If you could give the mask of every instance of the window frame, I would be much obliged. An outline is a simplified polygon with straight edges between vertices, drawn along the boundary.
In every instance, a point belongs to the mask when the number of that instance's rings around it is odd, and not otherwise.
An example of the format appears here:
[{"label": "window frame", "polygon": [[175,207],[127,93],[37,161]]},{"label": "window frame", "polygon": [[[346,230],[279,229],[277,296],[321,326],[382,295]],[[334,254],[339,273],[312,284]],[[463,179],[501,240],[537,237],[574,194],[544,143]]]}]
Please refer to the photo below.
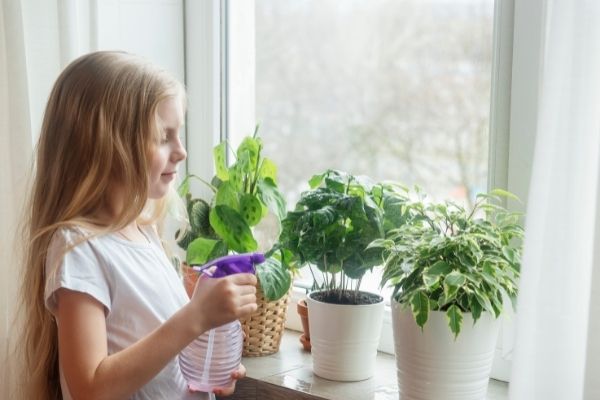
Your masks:
[{"label": "window frame", "polygon": [[[208,180],[214,175],[211,148],[231,132],[246,134],[252,132],[256,123],[254,113],[255,96],[254,13],[255,0],[209,0],[202,2],[185,0],[186,42],[186,81],[189,99],[187,122],[188,132],[197,132],[187,136],[188,159],[187,171]],[[499,187],[507,189],[521,198],[521,202],[507,201],[508,210],[524,212],[528,193],[537,124],[538,82],[542,64],[544,4],[542,0],[523,2],[512,0],[495,0],[493,46],[488,177],[488,189]],[[385,312],[379,350],[394,354],[390,307]],[[287,327],[300,330],[300,322],[295,312],[295,302],[306,295],[306,288],[295,287],[290,304]],[[491,376],[508,382],[511,362],[504,357],[497,357]],[[497,353],[505,356],[510,352],[501,348],[511,346],[513,326],[504,323]]]}]

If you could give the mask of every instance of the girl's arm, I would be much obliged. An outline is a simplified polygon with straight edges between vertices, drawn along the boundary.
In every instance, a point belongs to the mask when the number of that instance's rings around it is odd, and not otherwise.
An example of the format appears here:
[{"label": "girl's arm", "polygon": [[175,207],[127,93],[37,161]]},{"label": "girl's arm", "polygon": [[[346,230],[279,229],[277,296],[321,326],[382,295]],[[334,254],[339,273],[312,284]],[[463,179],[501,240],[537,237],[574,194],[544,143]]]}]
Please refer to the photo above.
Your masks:
[{"label": "girl's arm", "polygon": [[219,279],[199,279],[195,292],[190,302],[154,331],[129,347],[109,356],[107,354],[107,343],[104,306],[89,295],[61,288],[57,293],[58,299],[57,319],[60,361],[69,390],[74,399],[115,399],[128,398],[161,371],[169,361],[193,340],[207,330],[250,314],[256,310],[255,284],[257,278],[248,274],[238,274]]}]

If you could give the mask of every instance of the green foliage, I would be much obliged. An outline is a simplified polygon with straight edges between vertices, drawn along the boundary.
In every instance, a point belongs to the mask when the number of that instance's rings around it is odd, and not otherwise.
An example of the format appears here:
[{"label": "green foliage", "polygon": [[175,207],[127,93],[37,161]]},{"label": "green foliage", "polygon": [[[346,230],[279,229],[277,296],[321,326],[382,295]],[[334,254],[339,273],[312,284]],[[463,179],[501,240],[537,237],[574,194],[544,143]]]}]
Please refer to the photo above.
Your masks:
[{"label": "green foliage", "polygon": [[517,283],[520,269],[521,241],[523,233],[519,214],[509,212],[499,205],[501,197],[515,197],[506,191],[496,190],[488,194],[480,194],[473,209],[469,212],[453,202],[426,203],[418,190],[418,201],[405,202],[402,206],[402,215],[406,216],[405,223],[389,231],[386,238],[374,241],[369,248],[384,249],[385,260],[382,286],[387,283],[394,286],[394,299],[411,307],[416,322],[422,328],[428,320],[429,311],[436,310],[446,312],[448,324],[455,337],[459,334],[462,322],[462,313],[470,312],[476,322],[484,311],[497,317],[502,313],[504,295],[514,303],[517,295]]},{"label": "green foliage", "polygon": [[408,199],[401,187],[384,184],[373,184],[364,178],[359,178],[340,171],[328,170],[322,174],[313,176],[308,183],[312,189],[303,193],[294,210],[290,212],[282,222],[282,232],[280,236],[279,246],[290,251],[293,255],[293,261],[299,265],[309,265],[313,274],[315,266],[323,275],[323,285],[314,288],[340,292],[340,296],[346,297],[346,291],[354,290],[354,297],[358,292],[361,279],[365,272],[383,263],[382,249],[366,248],[373,240],[384,238],[386,227],[396,227],[404,221],[406,216],[398,208]]},{"label": "green foliage", "polygon": [[[286,214],[285,201],[276,184],[277,169],[274,163],[262,155],[263,143],[254,132],[253,136],[245,137],[235,153],[236,160],[231,166],[227,166],[227,142],[222,142],[213,149],[216,174],[210,184],[193,175],[186,177],[178,189],[180,196],[185,199],[190,225],[187,231],[182,234],[177,233],[178,244],[186,253],[186,263],[191,264],[204,264],[214,259],[232,252],[242,253],[256,251],[258,246],[251,229],[267,215],[269,210],[275,215],[279,224]],[[274,252],[270,252],[271,256],[264,265],[257,268],[257,275],[266,299],[270,301],[279,299],[286,294],[291,285],[290,264],[283,264]],[[190,178],[200,179],[215,193],[209,203],[202,199],[192,198],[190,191]]]}]

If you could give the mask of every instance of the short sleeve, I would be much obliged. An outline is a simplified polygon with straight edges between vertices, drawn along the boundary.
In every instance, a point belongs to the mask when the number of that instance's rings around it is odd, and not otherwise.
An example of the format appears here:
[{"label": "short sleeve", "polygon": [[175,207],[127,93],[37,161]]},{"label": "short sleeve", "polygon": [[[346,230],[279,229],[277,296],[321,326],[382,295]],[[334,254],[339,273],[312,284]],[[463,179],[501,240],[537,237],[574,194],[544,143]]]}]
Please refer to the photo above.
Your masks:
[{"label": "short sleeve", "polygon": [[[45,268],[46,278],[44,295],[46,308],[55,316],[57,307],[56,291],[61,288],[67,289],[88,294],[105,306],[107,315],[111,308],[111,297],[108,271],[105,263],[99,258],[90,241],[84,239],[83,234],[74,229],[59,229],[54,234],[48,249]],[[75,245],[72,249],[68,248]]]}]

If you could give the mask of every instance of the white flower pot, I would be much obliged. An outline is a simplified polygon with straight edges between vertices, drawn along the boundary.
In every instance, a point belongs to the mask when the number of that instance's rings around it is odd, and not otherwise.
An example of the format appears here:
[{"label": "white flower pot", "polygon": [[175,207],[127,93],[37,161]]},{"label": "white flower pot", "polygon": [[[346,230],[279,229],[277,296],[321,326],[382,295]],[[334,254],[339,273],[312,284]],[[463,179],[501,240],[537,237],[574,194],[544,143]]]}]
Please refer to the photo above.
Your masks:
[{"label": "white flower pot", "polygon": [[378,344],[382,325],[384,305],[383,297],[379,303],[364,305],[345,305],[331,304],[318,301],[312,298],[313,292],[307,297],[310,335],[312,348],[313,366],[313,372],[322,378],[339,381],[356,381],[368,379],[374,375]]},{"label": "white flower pot", "polygon": [[417,325],[409,308],[392,300],[392,316],[399,391],[401,400],[440,400],[485,400],[500,322],[488,313],[483,313],[474,326],[471,314],[464,314],[461,330],[456,340],[448,325],[445,312],[431,311],[423,330]]}]

